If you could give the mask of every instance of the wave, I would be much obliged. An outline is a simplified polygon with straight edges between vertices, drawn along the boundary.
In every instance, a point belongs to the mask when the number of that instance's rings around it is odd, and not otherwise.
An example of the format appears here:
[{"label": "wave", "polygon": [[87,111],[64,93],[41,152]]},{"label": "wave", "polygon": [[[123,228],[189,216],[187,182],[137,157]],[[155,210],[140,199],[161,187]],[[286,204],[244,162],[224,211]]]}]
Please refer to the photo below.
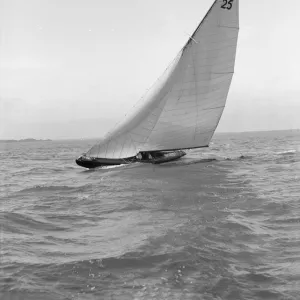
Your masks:
[{"label": "wave", "polygon": [[297,153],[297,150],[287,150],[285,151],[278,152],[275,154],[280,155],[293,155]]},{"label": "wave", "polygon": [[46,166],[43,167],[34,167],[17,172],[14,173],[15,176],[33,176],[31,175],[35,176],[39,175],[44,176],[55,175],[58,173],[66,172],[64,168],[54,168],[52,167],[50,168]]},{"label": "wave", "polygon": [[[80,168],[81,173],[86,174],[86,173],[101,172],[118,171],[116,170],[111,170],[113,169],[124,168],[129,166],[133,164],[122,164],[120,165],[104,166],[101,167],[101,166],[95,168],[89,169],[84,169]],[[78,169],[78,167],[75,168]]]},{"label": "wave", "polygon": [[255,156],[248,155],[239,155],[241,156],[233,157],[228,157],[223,160],[230,161],[242,160],[253,159],[254,157]]},{"label": "wave", "polygon": [[245,233],[252,232],[252,230],[248,225],[247,227],[246,223],[238,222],[239,221],[232,219],[234,220],[228,219],[227,221],[222,223],[222,228],[226,228],[232,231],[233,230],[235,230],[240,231]]},{"label": "wave", "polygon": [[215,158],[211,158],[195,159],[194,159],[187,158],[176,161],[173,161],[157,165],[158,166],[170,167],[175,166],[193,165],[194,164],[204,163],[217,161],[219,160]]},{"label": "wave", "polygon": [[31,157],[30,160],[37,161],[48,161],[53,160],[53,157]]},{"label": "wave", "polygon": [[81,192],[88,188],[93,186],[90,184],[85,184],[87,185],[77,186],[79,187],[61,186],[57,186],[53,185],[48,186],[44,185],[37,185],[33,187],[26,188],[19,191],[16,193],[22,193],[43,192],[47,191],[58,192]]},{"label": "wave", "polygon": [[146,209],[146,207],[141,204],[133,203],[131,203],[129,204],[124,207],[117,210],[115,211],[125,211],[123,212],[130,211],[134,211]]},{"label": "wave", "polygon": [[126,164],[121,164],[119,165],[105,166],[101,167],[101,169],[111,169],[123,167],[128,165]]},{"label": "wave", "polygon": [[[4,229],[9,232],[26,232],[28,229],[30,234],[34,234],[30,231],[33,230],[40,230],[59,231],[63,231],[68,229],[64,227],[54,223],[50,223],[45,221],[36,220],[36,219],[29,215],[20,214],[20,213],[7,212],[4,214],[5,213],[0,213],[0,219]],[[22,226],[20,229],[20,225]]]},{"label": "wave", "polygon": [[186,257],[186,254],[184,252],[172,253],[168,253],[153,255],[145,256],[143,252],[130,252],[123,255],[114,257],[107,257],[99,259],[97,258],[80,260],[70,261],[66,263],[62,264],[48,265],[60,269],[57,271],[62,271],[62,269],[76,269],[80,273],[84,270],[88,270],[92,271],[96,268],[105,271],[121,269],[132,269],[136,268],[140,269],[152,267],[156,265],[162,267],[166,264],[169,265],[171,256],[174,260],[176,256],[177,257]]},{"label": "wave", "polygon": [[300,224],[300,217],[288,217],[284,218],[279,218],[275,220],[269,220],[268,223],[277,224],[289,224],[296,225]]},{"label": "wave", "polygon": [[248,155],[239,155],[241,156],[233,157],[227,157],[209,158],[193,159],[187,158],[173,162],[162,164],[163,166],[180,165],[189,165],[203,163],[217,162],[228,161],[229,161],[250,160],[254,158],[254,156]]}]

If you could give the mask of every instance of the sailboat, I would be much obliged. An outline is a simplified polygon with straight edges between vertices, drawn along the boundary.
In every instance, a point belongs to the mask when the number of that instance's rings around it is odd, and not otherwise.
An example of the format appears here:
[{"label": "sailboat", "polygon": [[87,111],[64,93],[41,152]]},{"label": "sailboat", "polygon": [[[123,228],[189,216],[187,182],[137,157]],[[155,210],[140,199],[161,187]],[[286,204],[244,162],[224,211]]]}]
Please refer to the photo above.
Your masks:
[{"label": "sailboat", "polygon": [[124,120],[88,151],[76,159],[76,163],[82,167],[91,168],[104,166],[126,164],[135,162],[161,163],[181,158],[186,154],[183,150],[195,148],[208,147],[223,112],[234,72],[235,61],[239,27],[239,0],[215,0],[203,19],[170,65],[149,91],[146,96],[130,115],[126,116]]}]

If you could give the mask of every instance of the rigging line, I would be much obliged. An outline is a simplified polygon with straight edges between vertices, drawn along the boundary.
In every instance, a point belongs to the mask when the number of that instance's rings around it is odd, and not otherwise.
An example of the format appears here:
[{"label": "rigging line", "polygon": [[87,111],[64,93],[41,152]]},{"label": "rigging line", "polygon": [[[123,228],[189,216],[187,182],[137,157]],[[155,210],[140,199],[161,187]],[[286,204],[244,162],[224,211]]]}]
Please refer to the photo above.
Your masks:
[{"label": "rigging line", "polygon": [[[212,72],[214,73],[210,73],[213,74],[234,74],[234,72]],[[218,78],[219,78],[219,77],[218,76]]]},{"label": "rigging line", "polygon": [[[207,38],[215,36],[219,36],[223,33],[219,32],[215,33],[214,31],[214,33],[206,34],[200,33],[198,36],[198,38]],[[214,27],[214,29],[218,29],[218,28],[222,27],[221,25],[215,24]],[[232,27],[235,28],[240,29],[237,27]],[[224,27],[226,28],[226,26],[223,26]],[[230,29],[230,26],[229,27]],[[198,41],[199,43],[199,40]]]},{"label": "rigging line", "polygon": [[[178,97],[176,101],[176,105],[179,102],[183,95],[183,93],[182,89],[179,89],[179,92],[177,97]],[[182,68],[183,72],[185,75],[186,77],[188,66],[189,68],[189,64],[187,64],[185,68],[183,66]],[[179,84],[179,86],[181,86],[182,87],[184,83],[184,82],[182,79]],[[182,65],[183,63],[182,64],[183,58],[181,61]],[[173,91],[173,88],[172,89]]]},{"label": "rigging line", "polygon": [[[213,67],[228,63],[236,61],[235,60],[235,58],[229,60],[227,59],[226,59],[223,61],[218,62],[214,64],[202,65],[198,65],[196,66],[200,68],[205,67]],[[199,73],[202,74],[204,73]]]},{"label": "rigging line", "polygon": [[[230,48],[236,47],[236,43],[233,44],[225,45],[221,46],[223,47],[217,48],[211,48],[207,47],[206,49],[201,49],[201,50],[203,54],[210,53],[213,51],[220,51],[225,49]],[[213,56],[209,58],[214,58],[218,56]],[[218,41],[214,42],[217,43],[218,43]]]},{"label": "rigging line", "polygon": [[[192,115],[188,114],[182,114],[174,115],[172,116],[177,117],[177,123],[175,124],[173,124],[170,120],[168,124],[169,125],[165,124],[159,127],[161,131],[161,129],[164,129],[166,131],[170,132],[170,131],[169,127],[172,126],[179,127],[192,128],[193,128],[194,125],[187,126],[191,123],[190,121],[191,117],[195,117],[196,115],[194,112]],[[219,106],[221,107],[216,107],[208,108],[200,110],[198,116],[204,114],[203,117],[208,113],[213,111],[215,110],[219,110],[224,109],[225,106]],[[160,130],[155,130],[154,129],[153,134],[155,133],[160,134],[159,131]],[[214,114],[211,118],[215,118]],[[180,121],[180,125],[178,122]],[[183,129],[179,129],[177,130],[181,130]],[[161,135],[163,134],[162,132]]]},{"label": "rigging line", "polygon": [[[219,31],[218,33],[208,34],[202,34],[198,35],[199,39],[202,38],[207,38],[215,36],[220,36],[221,33]],[[215,28],[219,28],[219,27],[217,24]]]},{"label": "rigging line", "polygon": [[124,158],[121,159],[126,163],[124,164],[131,164],[134,162],[131,160],[127,160]]},{"label": "rigging line", "polygon": [[223,106],[213,107],[211,108],[201,109],[201,111],[204,111],[218,109],[226,107],[225,106],[224,104]]},{"label": "rigging line", "polygon": [[239,27],[233,26],[228,26],[220,25],[217,27],[226,28],[235,29],[239,30]]},{"label": "rigging line", "polygon": [[[215,75],[215,74],[220,75],[222,76],[215,77],[213,78],[209,78],[201,79],[197,81],[198,83],[207,82],[216,81],[222,79],[226,75],[233,74],[233,72],[229,72],[217,73],[213,72],[215,73],[210,73],[211,75]],[[173,95],[178,97],[178,95],[176,95],[176,92],[180,92],[185,89],[181,88],[178,88],[173,90],[174,91]],[[194,81],[185,81],[187,82],[183,82],[183,86],[184,84],[188,85],[194,83]],[[201,85],[204,87],[210,85],[208,84],[204,85]],[[209,74],[207,73],[200,73],[202,74]],[[219,82],[216,82],[212,84],[216,84]],[[210,75],[206,75],[208,76]]]},{"label": "rigging line", "polygon": [[185,32],[184,33],[189,36],[189,38],[193,40],[196,44],[198,44],[198,40],[197,42],[189,33]]},{"label": "rigging line", "polygon": [[[205,79],[199,80],[196,82],[201,83],[205,83],[201,85],[199,86],[203,88],[212,86],[213,87],[225,82],[229,80],[230,80],[230,78],[225,80],[222,80],[226,75],[233,74],[233,72],[225,72],[223,73],[211,73],[213,76],[214,74],[223,75],[210,79]],[[194,81],[188,81],[190,82],[186,82],[182,83],[187,85],[187,87],[185,88],[178,89],[173,91],[176,91],[180,92],[182,91],[186,91],[190,90],[189,84],[190,85],[194,83]],[[215,82],[211,84],[209,83],[213,81],[215,81]],[[219,81],[218,83],[218,79],[223,81]],[[203,74],[208,74],[206,73],[200,73]],[[177,97],[179,96],[175,94],[174,96],[178,96]]]},{"label": "rigging line", "polygon": [[[227,66],[225,66],[225,68],[229,68],[233,69],[233,66],[231,65]],[[202,73],[198,73],[198,75],[201,74],[201,75],[206,74],[208,73],[206,72],[200,72]],[[226,73],[232,73],[230,72],[235,73],[233,71],[229,72],[223,72]],[[205,66],[203,67],[209,67],[209,65]],[[213,67],[217,66],[216,64],[215,66],[211,66]]]},{"label": "rigging line", "polygon": [[212,133],[214,133],[215,130],[212,129],[212,130],[202,132],[198,132],[197,135],[202,135]]},{"label": "rigging line", "polygon": [[[173,86],[173,85],[170,86],[168,90],[164,95],[164,96],[161,101],[165,103],[164,104],[162,108],[158,106],[158,110],[160,111],[155,121],[154,123],[153,121],[153,125],[151,130],[147,137],[143,143],[144,146],[149,140],[151,135],[151,134],[158,122],[160,117],[163,113],[165,108],[166,102],[167,104],[168,99],[167,97],[172,90]],[[180,58],[178,61],[177,67],[179,66]],[[159,104],[161,104],[160,102]]]},{"label": "rigging line", "polygon": [[[191,115],[190,117],[181,119],[181,122],[182,123],[173,125],[174,124],[170,123],[171,126],[163,128],[165,132],[169,133],[172,132],[176,133],[177,132],[191,130],[189,129],[195,128],[195,124],[191,125],[190,126],[191,122],[190,123]],[[222,108],[217,109],[209,110],[201,112],[201,116],[206,117],[208,113],[211,114],[211,120],[212,122],[215,118],[217,121],[217,117],[219,112]],[[206,125],[202,121],[198,122],[198,129],[200,123],[202,127]],[[160,135],[163,136],[163,134],[158,131],[155,131],[156,135]],[[175,127],[175,129],[169,128],[171,127]],[[165,140],[166,139],[169,137],[165,136]],[[195,117],[195,114],[192,116]]]},{"label": "rigging line", "polygon": [[[211,53],[209,52],[213,51],[219,51],[229,48],[236,47],[236,44],[230,44],[228,45],[224,45],[223,47],[217,48],[209,48],[208,47],[207,52]],[[212,58],[214,58],[213,56]]]},{"label": "rigging line", "polygon": [[[91,147],[86,153],[89,157],[90,156],[92,149],[95,148],[99,147],[99,146],[103,140],[104,139],[100,140],[98,141],[100,142],[98,142]],[[99,149],[98,152],[99,154]]]},{"label": "rigging line", "polygon": [[[217,60],[217,64],[221,63],[228,60],[232,55],[233,54],[231,53],[235,51],[224,53],[220,53],[222,52],[222,49],[216,49],[218,50],[214,50],[208,51],[202,55],[198,57],[200,61],[203,60],[201,61]],[[217,52],[216,54],[212,56],[208,55],[209,53],[210,55],[212,51],[216,51]],[[235,49],[235,45],[234,47],[229,47]]]},{"label": "rigging line", "polygon": [[197,109],[197,113],[195,118],[196,118],[195,122],[195,126],[194,139],[195,141],[196,136],[196,132],[198,117],[198,108],[197,101],[198,97],[197,92],[197,82],[196,69],[195,64],[196,66],[196,52],[197,48],[193,49],[193,50],[191,54],[192,54],[192,60],[194,75],[195,88],[196,92],[195,97],[195,104]]},{"label": "rigging line", "polygon": [[[204,109],[200,109],[200,112],[203,111],[217,109],[225,107],[223,106],[219,106],[217,107],[206,108]],[[189,106],[188,109],[193,109],[191,108],[199,107],[199,105],[195,105],[197,106]],[[175,109],[173,110],[168,110],[171,111],[180,111],[183,109]],[[180,114],[178,115],[173,115],[172,113],[172,116],[180,116]],[[189,103],[193,103],[192,101]],[[184,114],[181,115],[184,116]],[[224,97],[220,98],[221,99]]]},{"label": "rigging line", "polygon": [[[206,98],[200,99],[203,101],[201,101],[202,103],[207,101],[204,100],[208,100],[212,102],[215,102],[222,99],[224,97],[218,97],[220,98],[208,99],[210,98]],[[189,103],[194,103],[194,101],[181,101],[180,104],[185,104],[189,105]],[[182,110],[180,109],[174,109],[177,110]],[[173,110],[168,110],[171,111]]]},{"label": "rigging line", "polygon": [[227,90],[227,92],[225,96],[225,101],[223,109],[220,113],[220,116],[215,127],[213,133],[215,131],[219,123],[222,116],[222,114],[226,105],[226,103],[229,91],[230,85]]},{"label": "rigging line", "polygon": [[[118,145],[118,141],[117,143],[114,139],[113,143],[115,143],[114,148],[113,146],[113,150],[112,157],[114,157],[115,151]],[[112,143],[112,145],[113,145],[113,144]]]},{"label": "rigging line", "polygon": [[126,144],[126,139],[124,138],[123,146],[122,147],[119,155],[121,156],[124,148],[125,142]]},{"label": "rigging line", "polygon": [[[202,135],[204,135],[210,133],[215,131],[213,130],[215,129],[211,128],[209,130],[201,132],[200,130],[200,133],[197,129],[196,134],[197,136]],[[182,131],[180,132],[181,136],[185,136],[186,140],[190,140],[190,138],[188,137],[186,137],[187,135],[188,134],[184,131]],[[173,139],[169,138],[168,138],[163,140],[165,144],[166,143],[167,143],[171,141],[172,143]],[[172,133],[173,132],[170,132],[170,136]],[[191,138],[191,135],[190,136]]]},{"label": "rigging line", "polygon": [[99,157],[100,149],[100,142],[97,147],[98,149],[98,151],[96,157]]},{"label": "rigging line", "polygon": [[[209,96],[215,93],[217,93],[221,92],[223,88],[221,87],[214,90],[211,90],[203,92],[199,92],[198,95],[207,95]],[[196,94],[192,94],[190,95],[194,95]]]},{"label": "rigging line", "polygon": [[[193,33],[191,37],[194,37],[196,33],[199,29],[203,23],[204,21],[210,13],[215,4],[219,1],[217,0],[215,0],[213,4],[211,5],[210,9],[209,9],[204,17],[199,24],[196,29]],[[189,44],[191,40],[191,38],[190,38],[183,47],[181,51],[183,52],[187,47]]]},{"label": "rigging line", "polygon": [[[224,80],[223,80],[219,82],[216,82],[208,85],[200,86],[203,87],[214,87],[218,85],[228,81],[229,80],[231,79],[229,78]],[[189,82],[185,82],[183,83],[190,84],[194,83],[194,81],[187,81]],[[210,80],[208,80],[199,80],[196,82],[204,82],[209,81]],[[189,87],[185,89],[181,89],[184,91],[184,90],[188,90],[190,89]],[[221,78],[224,76],[219,76],[221,77],[215,78],[217,79]],[[203,74],[208,74],[206,73],[200,73]],[[211,82],[211,80],[215,80],[214,79],[210,79]],[[230,71],[229,73],[231,73]]]},{"label": "rigging line", "polygon": [[[201,100],[204,102],[208,100],[213,102],[216,101],[217,101],[223,98],[224,97],[219,96],[217,97],[211,98],[211,96],[207,96],[209,97],[203,97]],[[189,101],[182,101],[179,103],[190,103],[194,102],[191,100],[187,100]],[[187,96],[186,100],[187,99],[191,98],[193,97]]]},{"label": "rigging line", "polygon": [[[173,60],[172,62],[174,67],[173,71],[167,79],[165,83],[165,87],[167,83],[169,86],[169,87],[165,93],[164,93],[162,99],[161,97],[161,101],[157,107],[155,107],[159,110],[156,120],[153,122],[152,129],[150,130],[154,130],[155,127],[158,122],[161,115],[164,111],[165,105],[167,103],[168,99],[167,97],[172,90],[173,86],[174,85],[170,85],[170,78],[172,78],[176,69],[180,67],[180,64],[182,56],[182,52],[179,52]],[[147,143],[151,135],[151,132],[152,131],[150,131],[146,139],[142,142],[140,142],[144,145]],[[162,78],[165,73],[167,69],[166,69],[164,73],[157,80],[157,81],[161,78]],[[162,102],[164,102],[163,108],[159,106],[163,103],[160,103]],[[177,60],[177,64],[176,65],[174,64],[173,63],[176,59]],[[151,114],[153,113],[149,108],[148,110]]]},{"label": "rigging line", "polygon": [[106,141],[106,146],[105,144],[106,148],[105,153],[105,157],[106,157],[108,149],[108,146],[110,142],[110,141],[109,139],[107,143]]},{"label": "rigging line", "polygon": [[[162,129],[166,132],[186,130],[186,128],[194,128],[195,125],[190,125],[191,123],[190,121],[192,117],[194,118],[196,117],[196,113],[191,114],[193,115],[176,115],[178,123],[173,124],[171,120],[169,123],[169,126],[163,125],[165,126],[160,127],[160,131]],[[198,118],[200,116],[205,117],[209,114],[212,120],[211,120],[212,122],[215,118],[217,121],[218,112],[223,109],[225,108],[222,107],[218,108],[213,108],[211,109],[199,110]],[[152,133],[157,135],[159,135],[157,134],[163,135],[163,133],[161,133],[157,130]],[[202,122],[198,121],[198,127],[200,123],[204,126],[203,121]],[[172,129],[169,127],[174,127],[177,129]]]},{"label": "rigging line", "polygon": [[[232,44],[233,43],[226,43],[225,45],[225,42],[223,46],[222,44],[220,48],[208,47],[206,48],[206,52],[204,48],[203,51],[204,54],[213,52],[214,51],[219,51],[226,50],[226,48],[229,48],[236,47],[236,43]],[[213,44],[215,44],[219,43],[217,42],[215,43]]]},{"label": "rigging line", "polygon": [[221,39],[223,40],[211,41],[212,42],[207,41],[207,45],[218,43],[228,42],[234,40],[238,39],[238,38],[237,34],[235,37],[231,38]]},{"label": "rigging line", "polygon": [[193,130],[195,127],[194,125],[190,126],[186,125],[188,126],[180,126],[183,128],[178,128],[170,130],[167,131],[167,135],[165,136],[161,134],[158,133],[157,136],[163,138],[163,140],[164,142],[172,140],[173,142],[173,140],[178,138],[179,137],[173,135],[175,134],[186,133],[190,133],[191,136],[192,132],[192,128]]},{"label": "rigging line", "polygon": [[[143,126],[140,127],[140,128],[146,131],[150,131],[152,130]],[[149,123],[150,125],[152,124],[150,123]]]},{"label": "rigging line", "polygon": [[[201,68],[210,67],[222,67],[233,68],[232,63],[234,63],[234,58],[231,60],[225,60],[214,64],[200,65],[196,66],[199,67],[201,70]],[[200,74],[207,74],[207,72],[200,72],[202,73],[197,73]]]},{"label": "rigging line", "polygon": [[138,148],[140,148],[136,146],[136,141],[134,140],[133,139],[129,131],[128,133],[130,138],[134,147],[135,147],[135,151],[139,152],[137,151],[139,151]]}]

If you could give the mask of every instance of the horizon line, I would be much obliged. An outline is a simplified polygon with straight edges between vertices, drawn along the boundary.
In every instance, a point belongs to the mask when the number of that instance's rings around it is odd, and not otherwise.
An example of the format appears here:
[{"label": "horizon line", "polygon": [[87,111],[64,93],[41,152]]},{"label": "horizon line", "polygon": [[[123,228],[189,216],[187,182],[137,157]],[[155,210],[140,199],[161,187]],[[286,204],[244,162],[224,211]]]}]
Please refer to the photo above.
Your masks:
[{"label": "horizon line", "polygon": [[[52,138],[31,138],[31,137],[15,139],[13,138],[0,138],[0,141],[24,141],[28,140],[39,141],[48,141],[71,140],[89,140],[102,139],[105,137],[103,136],[101,137],[81,137],[83,138],[78,137],[74,138],[70,137]],[[292,128],[290,129],[284,129],[264,130],[259,130],[239,131],[218,131],[213,134],[233,134],[252,133],[273,132],[292,131],[300,131],[300,128]]]}]

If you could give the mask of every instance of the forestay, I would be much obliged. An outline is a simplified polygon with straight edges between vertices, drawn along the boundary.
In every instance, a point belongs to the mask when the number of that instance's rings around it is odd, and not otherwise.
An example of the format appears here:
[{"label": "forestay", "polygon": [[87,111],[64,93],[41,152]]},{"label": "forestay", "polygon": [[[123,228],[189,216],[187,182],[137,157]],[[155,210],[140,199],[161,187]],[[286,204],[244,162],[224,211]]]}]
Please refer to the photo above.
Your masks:
[{"label": "forestay", "polygon": [[123,158],[133,156],[142,151],[184,149],[208,146],[222,114],[234,71],[239,24],[239,0],[216,0],[198,27],[170,66],[149,92],[139,107],[101,141],[90,149],[86,155],[93,157],[112,158]]}]

